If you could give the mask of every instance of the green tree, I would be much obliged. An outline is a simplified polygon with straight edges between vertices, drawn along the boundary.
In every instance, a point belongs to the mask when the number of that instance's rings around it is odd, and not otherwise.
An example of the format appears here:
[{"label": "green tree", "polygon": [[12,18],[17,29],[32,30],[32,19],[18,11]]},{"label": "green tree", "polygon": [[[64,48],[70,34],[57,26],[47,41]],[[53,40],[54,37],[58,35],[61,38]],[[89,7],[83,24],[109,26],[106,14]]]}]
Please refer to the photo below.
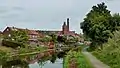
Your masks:
[{"label": "green tree", "polygon": [[44,37],[39,39],[39,41],[46,42],[50,42],[48,41],[52,40],[52,37],[48,35],[47,35]]},{"label": "green tree", "polygon": [[52,37],[52,40],[55,44],[57,41],[57,35],[53,34],[49,35]]},{"label": "green tree", "polygon": [[111,30],[112,28],[111,32],[115,31],[120,29],[120,17],[119,13],[117,13],[113,14],[113,15],[110,19],[110,20]]},{"label": "green tree", "polygon": [[107,41],[109,37],[111,32],[111,27],[110,29],[111,26],[109,22],[109,20],[111,17],[110,11],[108,10],[106,5],[104,4],[106,3],[99,3],[101,4],[97,4],[97,5],[92,7],[92,10],[86,15],[86,19],[85,17],[84,20],[81,24],[81,29],[83,29],[84,36],[91,41],[92,41],[93,44],[98,45],[102,45],[102,43],[107,42]]},{"label": "green tree", "polygon": [[4,37],[4,39],[8,39],[8,40],[20,43],[22,43],[26,44],[28,41],[29,35],[28,37],[27,30],[15,30],[11,32],[11,36],[9,38],[8,36]]}]

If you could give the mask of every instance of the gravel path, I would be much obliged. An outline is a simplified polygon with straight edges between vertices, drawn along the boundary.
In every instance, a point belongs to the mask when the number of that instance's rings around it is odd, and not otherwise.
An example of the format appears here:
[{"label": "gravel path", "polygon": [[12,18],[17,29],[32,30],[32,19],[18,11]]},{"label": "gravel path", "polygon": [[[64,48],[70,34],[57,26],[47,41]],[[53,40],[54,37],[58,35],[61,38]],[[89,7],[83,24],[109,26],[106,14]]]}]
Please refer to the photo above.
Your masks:
[{"label": "gravel path", "polygon": [[100,61],[90,53],[88,52],[82,52],[90,61],[92,65],[93,63],[93,67],[96,68],[111,68]]}]

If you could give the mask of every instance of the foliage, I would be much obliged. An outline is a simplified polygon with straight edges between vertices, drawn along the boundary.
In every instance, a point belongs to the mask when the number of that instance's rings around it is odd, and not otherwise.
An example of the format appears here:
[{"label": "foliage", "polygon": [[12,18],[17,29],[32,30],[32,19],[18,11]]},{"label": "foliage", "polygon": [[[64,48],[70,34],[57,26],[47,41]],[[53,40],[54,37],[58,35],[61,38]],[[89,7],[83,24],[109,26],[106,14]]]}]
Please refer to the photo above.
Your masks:
[{"label": "foliage", "polygon": [[10,37],[6,36],[3,38],[10,41],[14,41],[18,43],[23,43],[24,44],[25,42],[25,45],[28,41],[28,37],[29,39],[27,32],[28,31],[22,30],[15,30],[11,32],[11,36]]},{"label": "foliage", "polygon": [[119,13],[115,13],[115,15],[114,13],[110,19],[110,23],[112,31],[110,32],[116,31],[114,30],[119,30],[120,28],[120,17]]},{"label": "foliage", "polygon": [[49,60],[53,63],[55,63],[56,59],[57,59],[57,55],[55,54],[53,54],[51,59]]},{"label": "foliage", "polygon": [[90,40],[91,41],[93,42],[91,43],[97,44],[95,45],[100,44],[101,46],[102,43],[107,42],[108,39],[110,35],[111,29],[110,28],[111,26],[109,22],[109,18],[111,18],[111,15],[109,10],[108,10],[106,5],[104,4],[106,3],[100,3],[102,4],[97,4],[97,6],[93,6],[91,11],[86,15],[86,19],[85,17],[84,20],[81,24],[81,29],[83,29],[84,36]]},{"label": "foliage", "polygon": [[70,36],[72,35],[68,36],[68,38],[66,42],[69,42],[67,41],[72,42],[77,42],[78,41],[78,37],[74,36]]},{"label": "foliage", "polygon": [[8,60],[8,56],[10,56],[10,54],[4,51],[0,50],[0,64],[2,64],[6,61]]},{"label": "foliage", "polygon": [[77,68],[92,68],[92,67],[88,62],[88,61],[82,53],[78,50],[79,51],[72,51],[74,50],[70,51],[69,52],[64,59],[64,64],[63,62],[64,66],[63,68],[69,68],[70,62],[70,60],[74,59],[75,60],[76,58]]},{"label": "foliage", "polygon": [[52,37],[52,40],[55,44],[57,41],[57,35],[53,34],[49,35]]},{"label": "foliage", "polygon": [[39,41],[46,42],[48,42],[53,39],[52,38],[51,36],[46,36],[44,37],[39,39]]},{"label": "foliage", "polygon": [[22,43],[19,43],[15,41],[6,40],[2,40],[2,45],[8,47],[17,48],[19,46],[24,47],[26,46]]},{"label": "foliage", "polygon": [[67,36],[63,35],[65,36],[59,36],[57,37],[57,41],[60,42],[65,43],[66,39],[67,41]]},{"label": "foliage", "polygon": [[18,60],[6,61],[3,65],[2,63],[2,68],[19,68],[17,67],[22,68],[29,68],[28,63],[19,59],[20,60],[16,59]]},{"label": "foliage", "polygon": [[38,51],[42,51],[47,50],[47,47],[46,47],[38,46],[40,47],[36,47],[35,50]]},{"label": "foliage", "polygon": [[120,31],[116,31],[112,36],[112,38],[109,38],[108,42],[104,44],[103,45],[103,49],[101,50],[97,50],[93,52],[94,55],[102,61],[110,66],[112,67],[110,68],[120,68],[120,58],[119,60],[120,54],[120,48],[119,43],[120,45]]}]

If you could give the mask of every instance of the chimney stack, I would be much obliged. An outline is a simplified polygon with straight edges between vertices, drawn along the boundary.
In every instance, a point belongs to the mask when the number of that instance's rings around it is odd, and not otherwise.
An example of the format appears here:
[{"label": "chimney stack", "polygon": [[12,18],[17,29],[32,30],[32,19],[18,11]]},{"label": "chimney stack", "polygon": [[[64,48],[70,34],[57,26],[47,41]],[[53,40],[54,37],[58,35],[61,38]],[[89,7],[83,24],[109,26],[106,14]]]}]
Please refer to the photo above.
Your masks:
[{"label": "chimney stack", "polygon": [[69,18],[67,18],[67,26],[69,32]]}]

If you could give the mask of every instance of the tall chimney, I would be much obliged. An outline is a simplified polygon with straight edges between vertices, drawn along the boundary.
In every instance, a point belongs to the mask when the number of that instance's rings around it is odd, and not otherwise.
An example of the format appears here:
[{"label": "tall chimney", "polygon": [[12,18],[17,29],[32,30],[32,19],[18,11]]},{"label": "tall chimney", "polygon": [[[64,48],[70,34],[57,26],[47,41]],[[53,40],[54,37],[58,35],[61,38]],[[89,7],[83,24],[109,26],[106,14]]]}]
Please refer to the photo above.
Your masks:
[{"label": "tall chimney", "polygon": [[69,32],[69,18],[67,18],[67,26]]}]

